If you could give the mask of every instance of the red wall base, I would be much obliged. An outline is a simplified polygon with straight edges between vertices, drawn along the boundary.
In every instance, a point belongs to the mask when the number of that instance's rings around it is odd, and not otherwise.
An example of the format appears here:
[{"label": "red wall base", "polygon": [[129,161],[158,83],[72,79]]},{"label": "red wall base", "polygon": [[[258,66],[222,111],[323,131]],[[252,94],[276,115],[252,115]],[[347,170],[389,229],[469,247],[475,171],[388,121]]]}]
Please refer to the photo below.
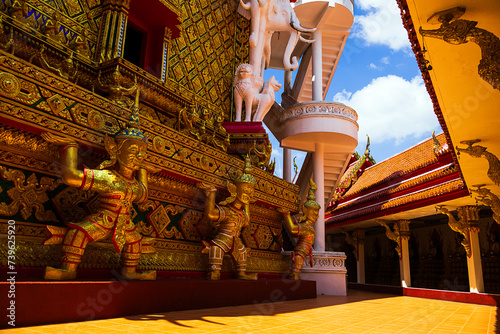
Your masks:
[{"label": "red wall base", "polygon": [[402,296],[407,296],[441,300],[466,303],[479,304],[481,305],[496,306],[500,305],[500,295],[489,294],[485,293],[473,293],[453,291],[443,290],[437,290],[418,288],[406,288],[394,286],[375,285],[369,284],[348,283],[348,289],[367,291],[391,294]]},{"label": "red wall base", "polygon": [[434,299],[458,302],[484,305],[493,306],[498,306],[500,303],[500,295],[495,295],[483,293],[474,293],[462,292],[450,291],[436,290],[413,288],[403,288],[403,295],[406,296]]},{"label": "red wall base", "polygon": [[[302,299],[316,298],[316,281],[294,281],[283,279],[260,279],[256,281],[227,280],[213,281],[194,279],[160,279],[156,281],[127,281],[118,279],[109,281],[41,282],[15,282],[15,298],[6,298],[11,285],[7,282],[0,282],[0,308],[6,310],[11,300],[15,300],[15,327],[72,322],[153,313],[218,307]],[[11,319],[3,317],[0,328],[12,328],[7,323]]]}]

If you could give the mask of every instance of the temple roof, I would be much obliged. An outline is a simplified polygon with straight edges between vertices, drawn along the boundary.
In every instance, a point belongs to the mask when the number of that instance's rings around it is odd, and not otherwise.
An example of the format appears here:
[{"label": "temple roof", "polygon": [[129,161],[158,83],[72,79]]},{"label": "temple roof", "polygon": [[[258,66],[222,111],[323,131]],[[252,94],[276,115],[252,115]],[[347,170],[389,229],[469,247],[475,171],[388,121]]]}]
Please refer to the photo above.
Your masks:
[{"label": "temple roof", "polygon": [[[438,156],[434,152],[434,143],[432,138],[420,143],[386,160],[367,168],[362,176],[352,186],[343,198],[352,196],[369,188],[372,188],[382,183],[386,183],[390,181],[408,174],[412,172],[425,167],[438,161]],[[443,133],[436,137],[441,145],[445,144],[445,138]]]},{"label": "temple roof", "polygon": [[326,225],[345,225],[366,219],[383,216],[391,213],[396,210],[403,210],[421,205],[429,205],[430,201],[441,201],[458,195],[463,196],[462,192],[466,187],[456,167],[444,134],[440,134],[435,138],[439,143],[431,138],[384,161],[365,169],[345,194],[328,208],[326,214]]}]

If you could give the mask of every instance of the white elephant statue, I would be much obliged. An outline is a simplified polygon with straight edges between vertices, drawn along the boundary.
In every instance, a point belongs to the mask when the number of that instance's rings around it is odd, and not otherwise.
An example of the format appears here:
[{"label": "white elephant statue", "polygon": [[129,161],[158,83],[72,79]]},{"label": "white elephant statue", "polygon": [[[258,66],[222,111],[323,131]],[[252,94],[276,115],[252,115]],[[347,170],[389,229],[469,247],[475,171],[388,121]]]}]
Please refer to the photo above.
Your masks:
[{"label": "white elephant statue", "polygon": [[290,57],[299,39],[310,44],[315,40],[307,40],[302,37],[300,33],[311,33],[317,29],[308,29],[301,27],[300,23],[289,1],[290,0],[250,0],[246,3],[242,0],[240,0],[240,5],[237,11],[251,21],[251,29],[249,41],[251,50],[250,53],[250,64],[254,67],[256,76],[263,77],[263,70],[267,68],[269,64],[271,48],[271,40],[272,36],[275,31],[285,31],[290,32],[290,37],[284,54],[283,65],[288,70],[294,70],[299,66],[296,57]]},{"label": "white elephant statue", "polygon": [[242,121],[243,103],[245,106],[245,121],[247,122],[252,120],[252,113],[254,116],[252,121],[262,121],[274,102],[275,96],[274,92],[279,90],[281,86],[274,76],[267,80],[263,87],[263,79],[255,75],[253,70],[253,66],[249,64],[240,64],[236,70],[234,82],[235,120],[238,122]]}]

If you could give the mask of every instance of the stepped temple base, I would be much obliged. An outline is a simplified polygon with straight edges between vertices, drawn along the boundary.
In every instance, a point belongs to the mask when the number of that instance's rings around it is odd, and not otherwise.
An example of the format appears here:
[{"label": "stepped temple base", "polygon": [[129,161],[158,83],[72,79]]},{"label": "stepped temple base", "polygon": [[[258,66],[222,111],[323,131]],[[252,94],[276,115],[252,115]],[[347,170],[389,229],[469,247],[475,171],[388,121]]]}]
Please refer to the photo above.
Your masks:
[{"label": "stepped temple base", "polygon": [[[316,282],[307,280],[293,281],[282,278],[276,279],[260,279],[256,281],[245,281],[230,279],[223,279],[219,281],[209,281],[201,279],[159,279],[155,281],[128,281],[121,279],[116,270],[114,280],[90,281],[65,281],[57,282],[47,281],[27,282],[19,281],[15,283],[15,311],[16,327],[72,322],[174,311],[241,305],[316,298]],[[0,282],[0,293],[6,296],[11,283]],[[0,305],[5,310],[9,306],[7,298],[2,298]],[[7,328],[8,318],[2,320],[0,328]]]}]

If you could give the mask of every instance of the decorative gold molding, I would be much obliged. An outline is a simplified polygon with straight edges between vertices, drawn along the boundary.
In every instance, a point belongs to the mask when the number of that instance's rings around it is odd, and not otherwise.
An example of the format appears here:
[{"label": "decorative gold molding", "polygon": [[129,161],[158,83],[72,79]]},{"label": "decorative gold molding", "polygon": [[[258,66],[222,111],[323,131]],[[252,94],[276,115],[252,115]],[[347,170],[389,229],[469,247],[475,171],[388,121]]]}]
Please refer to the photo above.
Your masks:
[{"label": "decorative gold molding", "polygon": [[[156,254],[143,254],[139,263],[139,269],[146,270],[191,271],[206,271],[208,267],[207,256],[201,253],[201,243],[168,240],[156,238],[152,246],[157,250]],[[44,246],[43,242],[49,235],[44,225],[39,224],[16,221],[16,239],[18,246],[16,250],[17,266],[31,267],[58,266],[60,262],[60,245]],[[93,269],[118,269],[120,255],[115,252],[110,240],[90,244],[87,248],[80,268]],[[284,273],[289,269],[280,252],[251,249],[247,267],[250,272]],[[7,252],[7,242],[0,242],[0,265],[6,266]],[[7,236],[7,220],[0,219],[0,241]],[[227,260],[222,268],[224,272],[231,272],[232,261]]]},{"label": "decorative gold molding", "polygon": [[[200,252],[186,251],[178,247],[172,247],[168,249],[158,249],[155,243],[156,254],[142,254],[139,264],[139,270],[185,271],[196,271],[205,272],[208,268],[208,258]],[[18,245],[16,248],[16,265],[20,267],[31,267],[54,266],[60,265],[60,245],[42,245],[43,238],[28,238],[18,237],[16,239]],[[89,245],[86,250],[80,268],[85,269],[118,269],[120,266],[120,255],[115,252],[110,243],[106,243],[97,242]],[[288,269],[286,263],[279,253],[279,258],[261,256],[257,253],[251,252],[251,257],[248,262],[247,267],[249,272],[281,273],[285,273]],[[6,233],[0,236],[0,254],[1,256],[0,265],[7,266],[7,250]],[[222,268],[223,272],[232,272],[232,262],[228,257]]]},{"label": "decorative gold molding", "polygon": [[358,116],[355,110],[341,103],[322,101],[313,101],[311,102],[305,102],[297,104],[285,110],[280,120],[282,124],[294,119],[310,116],[325,116],[334,117],[352,122],[358,129],[359,127],[357,122]]}]

